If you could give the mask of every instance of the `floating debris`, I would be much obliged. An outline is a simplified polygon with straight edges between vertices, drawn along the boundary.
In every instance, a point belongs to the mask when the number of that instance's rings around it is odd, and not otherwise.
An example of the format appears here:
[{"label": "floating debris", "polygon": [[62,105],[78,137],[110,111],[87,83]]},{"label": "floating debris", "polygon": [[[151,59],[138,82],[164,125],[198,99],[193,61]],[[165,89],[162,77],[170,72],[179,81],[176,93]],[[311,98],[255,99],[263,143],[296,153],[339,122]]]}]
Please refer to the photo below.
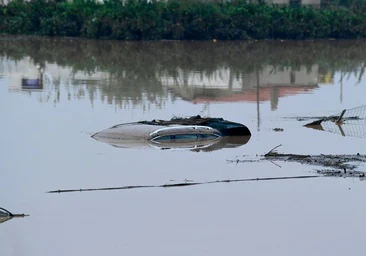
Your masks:
[{"label": "floating debris", "polygon": [[5,209],[0,207],[0,224],[13,218],[22,218],[28,216],[30,215],[22,214],[14,214],[9,211]]},{"label": "floating debris", "polygon": [[323,154],[319,155],[310,155],[288,154],[284,154],[275,152],[271,152],[271,153],[264,156],[263,160],[276,161],[297,162],[303,164],[319,166],[328,167],[336,169],[345,170],[343,169],[349,170],[353,170],[357,168],[360,162],[366,162],[366,155],[361,155],[357,154],[353,155],[327,155]]},{"label": "floating debris", "polygon": [[343,170],[333,169],[322,169],[320,170],[316,170],[317,173],[325,177],[330,177],[349,178],[359,178],[360,181],[362,181],[366,179],[366,172],[359,171],[355,171],[353,170],[349,171],[345,169],[342,171]]},{"label": "floating debris", "polygon": [[317,170],[317,174],[322,174],[323,176],[342,177],[361,177],[363,178],[366,174],[366,172],[358,171],[354,170],[362,163],[366,163],[366,155],[358,154],[360,153],[354,154],[333,155],[327,154],[313,155],[291,154],[278,153],[276,149],[283,145],[278,145],[264,155],[259,156],[259,158],[255,159],[242,159],[228,160],[229,163],[236,163],[234,164],[243,163],[269,161],[273,163],[276,161],[291,162],[295,162],[308,165],[319,166],[324,167],[330,169]]}]

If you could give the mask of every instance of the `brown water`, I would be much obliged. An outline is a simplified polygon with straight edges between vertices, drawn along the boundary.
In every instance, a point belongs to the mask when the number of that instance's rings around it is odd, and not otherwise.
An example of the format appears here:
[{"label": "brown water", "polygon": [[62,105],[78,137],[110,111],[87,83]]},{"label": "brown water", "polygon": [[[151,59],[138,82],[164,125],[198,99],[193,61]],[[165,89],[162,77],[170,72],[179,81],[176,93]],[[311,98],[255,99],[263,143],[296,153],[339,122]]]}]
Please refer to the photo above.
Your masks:
[{"label": "brown water", "polygon": [[[44,193],[51,190],[108,187],[134,185],[159,185],[188,180],[200,182],[228,179],[245,179],[269,177],[316,175],[315,167],[293,163],[235,163],[227,161],[264,154],[277,145],[283,144],[278,150],[287,153],[310,154],[366,154],[364,127],[358,127],[344,136],[339,131],[327,132],[302,127],[307,122],[295,120],[299,116],[325,116],[365,104],[366,80],[364,73],[366,54],[366,41],[273,42],[137,42],[91,41],[69,39],[5,38],[0,41],[0,115],[2,120],[0,128],[0,206],[15,213],[31,215],[23,218],[16,218],[0,223],[0,255],[219,255],[228,254],[275,255],[364,255],[366,251],[364,244],[366,207],[363,203],[366,190],[365,182],[357,178],[338,178],[322,177],[311,179],[276,180],[210,184],[177,188],[147,188],[143,189],[51,194]],[[247,125],[253,134],[248,143],[237,148],[223,148],[208,152],[193,152],[189,150],[160,150],[150,147],[117,148],[90,138],[91,134],[116,124],[142,120],[198,115],[220,117]],[[366,170],[364,165],[359,165],[359,171]]]}]

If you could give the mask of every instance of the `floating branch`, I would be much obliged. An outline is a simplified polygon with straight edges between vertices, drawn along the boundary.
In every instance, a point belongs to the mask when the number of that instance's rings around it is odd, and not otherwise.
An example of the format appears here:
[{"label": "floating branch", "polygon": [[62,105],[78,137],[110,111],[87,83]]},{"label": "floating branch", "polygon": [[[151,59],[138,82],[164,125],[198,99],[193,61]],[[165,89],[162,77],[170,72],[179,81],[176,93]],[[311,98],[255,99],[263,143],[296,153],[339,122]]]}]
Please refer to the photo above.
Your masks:
[{"label": "floating branch", "polygon": [[274,154],[276,154],[275,150],[283,145],[281,144],[277,146],[272,149],[267,153],[263,156],[267,157],[265,156],[269,156],[273,153]]},{"label": "floating branch", "polygon": [[224,183],[242,182],[259,181],[285,180],[297,179],[301,179],[316,178],[320,176],[294,176],[274,177],[254,178],[226,180],[221,180],[201,182],[191,182],[177,183],[158,185],[134,185],[130,186],[112,187],[99,188],[77,189],[56,190],[45,192],[48,193],[57,193],[80,192],[100,191],[117,190],[137,189],[146,188],[164,188],[183,187],[201,185],[209,184]]}]

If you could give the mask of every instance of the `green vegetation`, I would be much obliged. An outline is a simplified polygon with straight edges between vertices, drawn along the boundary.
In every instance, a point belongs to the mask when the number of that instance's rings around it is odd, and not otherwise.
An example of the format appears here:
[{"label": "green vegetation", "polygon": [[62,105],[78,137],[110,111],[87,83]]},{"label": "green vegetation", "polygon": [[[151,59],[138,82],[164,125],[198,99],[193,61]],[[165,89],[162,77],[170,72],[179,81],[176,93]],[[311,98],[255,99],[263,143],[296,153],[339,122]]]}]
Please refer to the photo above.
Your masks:
[{"label": "green vegetation", "polygon": [[329,38],[366,38],[366,1],[357,1],[348,8],[342,5],[336,6],[329,4],[321,8],[290,6],[278,6],[262,4],[248,4],[245,0],[221,1],[171,0],[165,1],[129,0],[125,1],[117,0],[107,0],[103,3],[86,0],[75,0],[73,3],[41,0],[32,0],[28,2],[21,0],[13,0],[8,5],[0,4],[0,34],[18,34],[56,36],[67,36],[93,38],[103,38],[129,40],[148,40],[171,39],[198,40],[218,39],[225,40],[256,39],[306,39]]}]

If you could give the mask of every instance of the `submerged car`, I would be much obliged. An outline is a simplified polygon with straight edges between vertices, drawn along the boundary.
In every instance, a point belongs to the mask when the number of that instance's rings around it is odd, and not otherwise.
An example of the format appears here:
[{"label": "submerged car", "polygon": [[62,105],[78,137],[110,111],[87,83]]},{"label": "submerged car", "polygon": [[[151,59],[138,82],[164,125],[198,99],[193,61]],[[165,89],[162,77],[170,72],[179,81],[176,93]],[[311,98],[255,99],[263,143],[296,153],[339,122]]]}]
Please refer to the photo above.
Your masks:
[{"label": "submerged car", "polygon": [[233,147],[242,145],[248,142],[251,134],[249,130],[245,125],[225,120],[221,118],[203,118],[198,116],[187,118],[174,118],[170,120],[161,120],[143,121],[116,125],[92,135],[93,138],[99,141],[107,143],[117,147],[139,147],[150,146],[161,149],[176,149],[180,148],[185,149],[200,149],[208,151],[226,147]]}]

